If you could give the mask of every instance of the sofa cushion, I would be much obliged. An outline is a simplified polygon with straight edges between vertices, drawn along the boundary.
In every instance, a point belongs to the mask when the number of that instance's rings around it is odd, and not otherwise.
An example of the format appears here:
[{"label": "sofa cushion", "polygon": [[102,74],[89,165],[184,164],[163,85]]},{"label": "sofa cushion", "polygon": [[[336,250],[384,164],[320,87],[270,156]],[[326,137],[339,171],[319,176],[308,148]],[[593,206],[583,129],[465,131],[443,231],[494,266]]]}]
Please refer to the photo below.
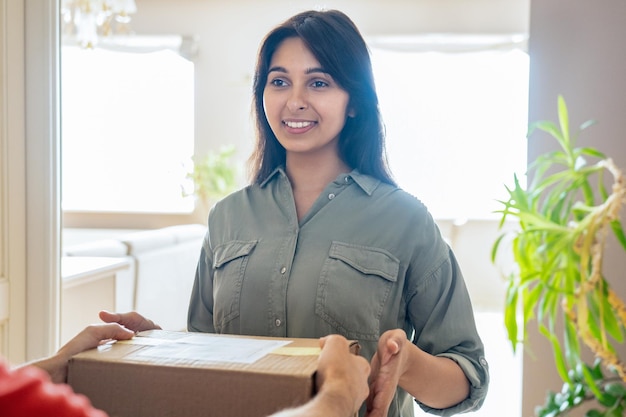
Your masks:
[{"label": "sofa cushion", "polygon": [[203,239],[207,231],[207,227],[200,224],[190,224],[186,225],[180,225],[167,227],[162,229],[163,230],[174,235],[175,238],[178,243],[182,243],[191,240],[196,241],[199,239]]},{"label": "sofa cushion", "polygon": [[63,254],[67,256],[83,256],[112,257],[124,257],[128,255],[128,247],[117,239],[101,239],[94,241],[71,245],[63,248]]},{"label": "sofa cushion", "polygon": [[141,314],[157,323],[165,329],[172,330],[185,330],[188,306],[195,275],[195,271],[201,248],[203,238],[206,232],[206,227],[199,224],[185,224],[150,230],[146,230],[124,235],[119,238],[128,248],[128,254],[134,258],[136,263],[135,300],[135,309]]},{"label": "sofa cushion", "polygon": [[120,241],[127,246],[129,255],[134,256],[143,253],[174,245],[177,243],[174,235],[162,229],[156,229],[131,233],[120,237]]}]

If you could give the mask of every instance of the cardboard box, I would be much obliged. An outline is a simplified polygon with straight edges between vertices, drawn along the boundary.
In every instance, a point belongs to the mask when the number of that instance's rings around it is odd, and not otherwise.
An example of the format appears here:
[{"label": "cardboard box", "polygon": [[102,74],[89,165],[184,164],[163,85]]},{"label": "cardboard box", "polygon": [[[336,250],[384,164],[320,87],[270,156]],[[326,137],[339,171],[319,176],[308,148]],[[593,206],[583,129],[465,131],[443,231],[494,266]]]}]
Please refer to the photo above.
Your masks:
[{"label": "cardboard box", "polygon": [[[154,330],[142,333],[129,341],[117,342],[78,354],[69,361],[68,382],[74,390],[87,396],[96,407],[106,411],[112,417],[205,417],[209,416],[232,417],[264,417],[279,410],[303,404],[315,394],[315,372],[320,351],[318,339],[276,338],[238,336]],[[353,352],[358,354],[358,344],[353,343]]]}]

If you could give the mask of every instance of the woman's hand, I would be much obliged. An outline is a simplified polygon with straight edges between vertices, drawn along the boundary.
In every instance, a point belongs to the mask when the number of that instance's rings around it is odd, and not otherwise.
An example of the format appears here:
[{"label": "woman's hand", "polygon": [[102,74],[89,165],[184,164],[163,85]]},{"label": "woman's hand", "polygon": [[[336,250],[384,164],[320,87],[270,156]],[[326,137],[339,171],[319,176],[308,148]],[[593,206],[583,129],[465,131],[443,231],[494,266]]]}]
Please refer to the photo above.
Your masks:
[{"label": "woman's hand", "polygon": [[445,356],[434,356],[422,350],[407,339],[404,331],[400,329],[386,331],[380,338],[377,351],[373,357],[371,363],[372,372],[370,376],[370,394],[367,401],[367,417],[386,417],[390,405],[398,385],[422,403],[432,408],[445,409],[454,406],[467,398],[470,392],[470,384],[461,367],[453,360]]},{"label": "woman's hand", "polygon": [[370,391],[367,401],[367,417],[387,417],[388,409],[395,394],[400,378],[406,370],[411,344],[406,337],[406,333],[400,329],[386,331],[380,338],[378,344],[378,349],[371,360]]},{"label": "woman's hand", "polygon": [[103,310],[98,313],[101,320],[107,323],[117,323],[135,332],[138,332],[148,330],[161,329],[161,327],[152,321],[144,317],[137,312],[119,313]]}]

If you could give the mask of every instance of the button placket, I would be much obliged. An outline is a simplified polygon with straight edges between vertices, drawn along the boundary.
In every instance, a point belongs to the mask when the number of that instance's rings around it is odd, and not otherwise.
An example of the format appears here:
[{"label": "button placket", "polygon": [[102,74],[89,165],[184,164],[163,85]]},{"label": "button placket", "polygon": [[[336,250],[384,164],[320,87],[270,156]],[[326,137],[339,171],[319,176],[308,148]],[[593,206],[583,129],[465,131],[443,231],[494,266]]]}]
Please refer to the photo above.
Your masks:
[{"label": "button placket", "polygon": [[[283,321],[281,318],[277,317],[274,320],[274,326],[277,328],[281,327],[283,323]],[[284,278],[287,271],[287,267],[284,265],[282,265],[279,269],[279,271],[280,275]]]}]

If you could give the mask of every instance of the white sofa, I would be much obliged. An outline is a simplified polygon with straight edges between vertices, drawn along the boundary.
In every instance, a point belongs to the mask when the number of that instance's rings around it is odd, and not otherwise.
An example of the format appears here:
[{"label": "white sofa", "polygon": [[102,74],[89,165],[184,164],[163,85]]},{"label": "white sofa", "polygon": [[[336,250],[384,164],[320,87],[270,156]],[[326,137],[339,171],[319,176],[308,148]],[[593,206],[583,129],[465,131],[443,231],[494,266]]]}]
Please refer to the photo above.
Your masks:
[{"label": "white sofa", "polygon": [[116,280],[116,310],[120,312],[135,310],[168,330],[186,330],[187,309],[203,238],[207,227],[197,224],[174,226],[151,230],[132,231],[97,229],[63,229],[63,256],[122,257],[129,261],[131,267],[118,273]]}]

